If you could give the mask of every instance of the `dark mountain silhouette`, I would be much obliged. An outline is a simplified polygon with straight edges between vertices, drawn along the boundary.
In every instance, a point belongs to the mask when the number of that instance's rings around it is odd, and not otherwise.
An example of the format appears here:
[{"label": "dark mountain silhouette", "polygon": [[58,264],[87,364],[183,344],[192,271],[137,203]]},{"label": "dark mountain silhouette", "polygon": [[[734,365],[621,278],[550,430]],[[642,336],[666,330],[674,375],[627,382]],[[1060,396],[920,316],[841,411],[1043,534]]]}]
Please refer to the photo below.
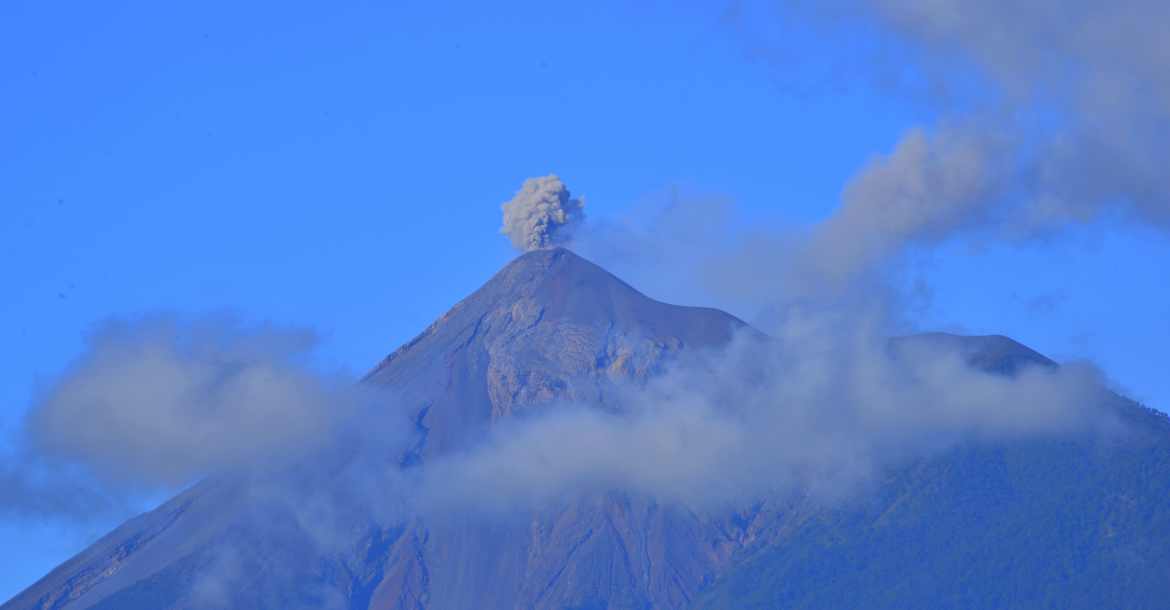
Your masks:
[{"label": "dark mountain silhouette", "polygon": [[[1117,411],[1138,433],[1120,443],[1109,439],[1021,441],[990,446],[967,446],[899,468],[863,499],[831,509],[797,498],[711,515],[625,493],[602,493],[510,518],[441,514],[398,517],[371,514],[358,498],[346,504],[346,475],[356,467],[346,456],[274,475],[260,473],[208,479],[151,512],[129,521],[4,605],[0,610],[52,609],[289,608],[399,609],[526,608],[830,608],[1167,607],[1170,591],[1170,429],[1165,417],[1118,398]],[[416,428],[406,447],[377,464],[364,457],[358,468],[410,469],[474,443],[497,423],[524,416],[556,401],[571,400],[617,409],[613,396],[617,383],[644,382],[681,355],[725,345],[745,324],[717,310],[669,305],[649,299],[602,269],[562,248],[525,253],[369,373],[365,383],[390,388]],[[1025,363],[1056,364],[1008,338],[925,335],[899,340],[954,343],[974,366],[1009,375]],[[318,523],[307,517],[322,496],[343,507]]]}]

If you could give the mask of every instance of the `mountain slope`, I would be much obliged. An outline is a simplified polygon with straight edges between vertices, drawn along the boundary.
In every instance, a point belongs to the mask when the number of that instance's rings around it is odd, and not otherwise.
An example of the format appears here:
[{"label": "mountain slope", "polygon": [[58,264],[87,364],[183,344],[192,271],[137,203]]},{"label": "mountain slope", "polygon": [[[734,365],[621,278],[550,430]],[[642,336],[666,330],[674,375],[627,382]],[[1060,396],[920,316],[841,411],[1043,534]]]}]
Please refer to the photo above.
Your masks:
[{"label": "mountain slope", "polygon": [[[651,300],[597,266],[561,248],[525,253],[372,370],[364,382],[387,389],[396,399],[384,409],[399,410],[415,427],[404,446],[374,460],[334,456],[276,474],[256,473],[209,479],[143,516],[129,521],[3,606],[0,610],[53,609],[149,610],[180,608],[508,609],[950,607],[1153,607],[1170,597],[1170,502],[1170,428],[1163,417],[1120,399],[1115,410],[1138,432],[1124,437],[971,445],[900,468],[862,499],[831,510],[799,497],[709,515],[620,492],[597,494],[535,512],[516,511],[507,518],[469,513],[403,514],[362,505],[384,482],[377,473],[405,471],[466,448],[499,424],[568,399],[616,410],[615,387],[648,380],[679,356],[725,345],[745,324],[717,310],[668,305]],[[923,342],[953,345],[976,367],[1010,376],[1027,363],[1053,366],[1054,362],[1008,338],[936,335],[898,339],[893,347]],[[386,483],[385,501],[398,491]]]},{"label": "mountain slope", "polygon": [[[858,501],[837,508],[812,510],[802,519],[779,521],[765,509],[748,515],[748,531],[765,542],[739,548],[728,569],[694,601],[693,608],[911,609],[958,608],[1168,608],[1170,601],[1170,417],[1113,394],[1103,406],[1121,425],[1101,434],[965,444],[950,451],[900,467]],[[958,348],[972,366],[999,374],[1014,375],[1024,365],[1058,366],[1052,360],[1008,338],[927,334],[895,339],[895,349],[908,344],[943,344]]]},{"label": "mountain slope", "polygon": [[604,270],[568,251],[561,248],[529,252],[505,267],[491,281],[451,309],[417,337],[390,355],[367,376],[367,382],[390,387],[420,404],[420,425],[430,430],[423,453],[431,454],[460,446],[495,420],[559,399],[605,403],[606,380],[643,379],[655,372],[671,354],[683,349],[703,349],[725,344],[743,323],[725,313],[711,309],[668,305],[648,298]]},{"label": "mountain slope", "polygon": [[[315,534],[298,521],[298,511],[264,500],[264,481],[216,479],[199,485],[149,514],[132,520],[4,605],[4,610],[31,608],[141,608],[230,607],[511,608],[521,598],[536,607],[587,606],[603,599],[626,599],[629,606],[681,607],[710,578],[719,555],[692,514],[622,497],[604,497],[513,522],[471,523],[461,520],[411,521],[387,526],[371,522],[354,524],[362,533],[343,549],[322,549]],[[417,463],[464,446],[485,434],[493,423],[558,400],[579,400],[604,405],[614,382],[645,380],[681,350],[711,348],[725,343],[743,323],[717,310],[666,305],[649,299],[600,268],[561,248],[525,253],[367,375],[366,382],[391,389],[419,429],[408,453],[381,466],[388,469]],[[312,472],[304,492],[333,486],[329,472]],[[215,588],[200,584],[215,579]]]},{"label": "mountain slope", "polygon": [[1142,433],[1118,439],[1039,441],[965,447],[900,470],[861,506],[825,512],[776,538],[766,547],[736,558],[736,566],[698,599],[695,608],[830,608],[853,607],[901,609],[964,608],[1170,608],[1170,426],[1165,417],[1129,404],[1122,406]]}]

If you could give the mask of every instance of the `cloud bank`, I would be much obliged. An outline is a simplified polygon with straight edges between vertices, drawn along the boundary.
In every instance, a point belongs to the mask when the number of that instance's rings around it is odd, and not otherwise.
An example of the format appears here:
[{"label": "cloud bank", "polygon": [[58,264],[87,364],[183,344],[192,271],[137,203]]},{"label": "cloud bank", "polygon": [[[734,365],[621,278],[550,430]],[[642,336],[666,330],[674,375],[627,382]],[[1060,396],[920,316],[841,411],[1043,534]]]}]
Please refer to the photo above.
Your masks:
[{"label": "cloud bank", "polygon": [[[388,523],[437,510],[505,513],[536,509],[584,495],[619,490],[702,509],[731,508],[763,499],[801,494],[829,504],[854,495],[890,468],[970,442],[996,442],[1099,433],[1113,424],[1104,406],[1112,400],[1096,370],[1076,364],[1058,367],[1007,339],[991,339],[980,361],[968,344],[938,336],[889,341],[883,309],[826,310],[811,307],[793,313],[771,328],[771,337],[745,330],[726,348],[687,354],[645,382],[612,381],[605,405],[565,402],[495,426],[459,453],[437,456],[415,468],[401,468],[418,431],[395,397],[344,377],[319,374],[303,360],[314,341],[310,333],[214,319],[183,322],[165,318],[106,324],[90,338],[85,352],[44,394],[27,419],[28,458],[0,472],[10,494],[0,508],[9,514],[83,518],[86,513],[117,505],[127,489],[173,489],[206,476],[260,475],[249,494],[257,501],[286,512],[323,547],[348,541],[355,523]],[[1002,361],[1008,369],[986,370]]]},{"label": "cloud bank", "polygon": [[[6,491],[0,510],[16,517],[90,519],[112,512],[123,513],[142,496],[174,490],[208,476],[245,473],[257,469],[277,469],[354,442],[361,427],[352,425],[362,415],[375,425],[386,420],[370,407],[383,399],[376,389],[357,384],[352,376],[322,373],[310,366],[309,356],[317,341],[310,330],[246,324],[224,316],[189,319],[159,316],[104,323],[89,337],[81,355],[42,392],[27,414],[15,454],[0,457],[0,479]],[[395,426],[384,432],[386,446],[393,442]]]},{"label": "cloud bank", "polygon": [[582,198],[573,198],[565,185],[557,176],[551,174],[547,176],[527,179],[512,199],[502,205],[503,221],[500,232],[508,237],[514,247],[523,252],[563,244],[569,240],[573,231],[584,219],[584,202]]},{"label": "cloud bank", "polygon": [[[932,457],[962,444],[1107,434],[1115,424],[1105,406],[1112,401],[1098,372],[1089,365],[1074,364],[1057,367],[1005,338],[988,338],[980,355],[997,354],[981,363],[969,346],[949,336],[921,336],[892,342],[859,328],[788,324],[784,335],[764,340],[754,333],[743,333],[728,347],[679,362],[645,385],[623,385],[616,400],[617,412],[580,404],[564,404],[538,417],[506,423],[475,449],[429,464],[421,495],[424,506],[470,506],[503,512],[538,507],[617,488],[700,509],[731,509],[758,501],[800,495],[828,504],[852,497],[891,468],[915,459]],[[1009,370],[984,368],[1001,356],[1013,363]]]},{"label": "cloud bank", "polygon": [[31,441],[40,452],[60,459],[87,464],[100,478],[115,482],[126,480],[152,485],[180,485],[213,471],[306,449],[328,440],[337,421],[333,409],[352,402],[353,387],[349,380],[310,373],[304,358],[316,340],[308,331],[263,327],[249,328],[231,321],[203,320],[185,324],[170,318],[107,323],[91,336],[81,357],[65,372],[34,407],[28,420]]}]

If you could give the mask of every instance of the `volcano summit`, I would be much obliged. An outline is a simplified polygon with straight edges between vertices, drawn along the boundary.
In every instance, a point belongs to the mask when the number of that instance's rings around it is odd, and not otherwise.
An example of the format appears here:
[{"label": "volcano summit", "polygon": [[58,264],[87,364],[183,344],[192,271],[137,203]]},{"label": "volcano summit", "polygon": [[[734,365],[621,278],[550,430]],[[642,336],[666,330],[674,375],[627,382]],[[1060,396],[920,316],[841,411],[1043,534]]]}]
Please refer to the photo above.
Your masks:
[{"label": "volcano summit", "polygon": [[[528,251],[370,371],[363,383],[386,397],[377,417],[357,418],[356,432],[327,449],[274,466],[213,474],[147,514],[131,519],[1,607],[5,610],[142,610],[226,608],[464,609],[907,608],[1165,608],[1170,589],[1170,426],[1159,413],[1105,392],[1090,397],[1111,424],[1103,430],[1063,415],[1056,426],[1050,402],[1091,396],[1082,386],[1057,386],[1063,367],[1005,337],[916,336],[883,343],[882,357],[896,363],[926,353],[910,368],[858,366],[850,378],[814,379],[819,370],[799,366],[813,358],[719,310],[661,304],[565,248]],[[847,401],[871,395],[879,409],[839,411],[794,388],[853,386],[893,377],[892,401],[869,391],[829,394]],[[837,498],[812,493],[808,483],[845,474],[858,482]],[[802,402],[818,406],[784,418],[758,415]],[[946,390],[917,393],[917,385],[962,378]],[[692,406],[696,399],[729,396],[717,411]],[[685,467],[672,469],[663,456],[688,456]],[[782,374],[817,385],[776,384]],[[848,352],[815,356],[849,360]]]}]

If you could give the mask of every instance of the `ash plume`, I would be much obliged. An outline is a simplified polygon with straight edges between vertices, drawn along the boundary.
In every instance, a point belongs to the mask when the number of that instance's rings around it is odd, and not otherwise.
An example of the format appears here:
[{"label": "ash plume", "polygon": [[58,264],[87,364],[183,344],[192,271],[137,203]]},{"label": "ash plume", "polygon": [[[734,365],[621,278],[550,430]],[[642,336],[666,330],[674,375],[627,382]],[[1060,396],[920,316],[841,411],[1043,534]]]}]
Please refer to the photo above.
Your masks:
[{"label": "ash plume", "polygon": [[502,205],[503,221],[500,232],[508,237],[514,247],[522,252],[564,244],[570,239],[573,231],[584,219],[584,202],[582,198],[572,198],[568,189],[558,176],[551,175],[527,179],[512,199]]}]

